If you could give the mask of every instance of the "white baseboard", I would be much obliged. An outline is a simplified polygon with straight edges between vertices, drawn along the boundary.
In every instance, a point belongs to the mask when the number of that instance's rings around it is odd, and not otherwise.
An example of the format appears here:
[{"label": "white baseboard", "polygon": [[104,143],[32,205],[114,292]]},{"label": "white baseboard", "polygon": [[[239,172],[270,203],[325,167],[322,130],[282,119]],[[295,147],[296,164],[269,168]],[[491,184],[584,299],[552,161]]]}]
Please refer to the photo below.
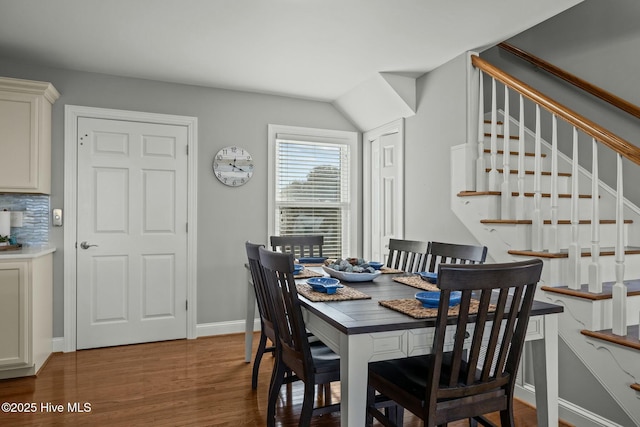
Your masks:
[{"label": "white baseboard", "polygon": [[[563,399],[559,399],[559,418],[564,421],[576,426],[585,427],[625,427],[602,417],[588,410]],[[535,407],[535,389],[532,385],[526,384],[524,386],[516,385],[515,390],[515,397],[522,400]]]},{"label": "white baseboard", "polygon": [[[198,324],[196,328],[197,337],[201,337],[239,333],[245,333],[245,320],[239,320],[237,321],[221,322]],[[65,341],[64,337],[54,337],[52,340],[52,352],[65,352]],[[259,318],[256,318],[254,322],[254,331],[260,331],[261,326]]]},{"label": "white baseboard", "polygon": [[[238,333],[245,333],[245,320],[239,320],[237,321],[219,322],[202,324],[198,324],[196,327],[197,337],[202,337]],[[254,331],[259,331],[261,327],[259,318],[254,320]]]}]

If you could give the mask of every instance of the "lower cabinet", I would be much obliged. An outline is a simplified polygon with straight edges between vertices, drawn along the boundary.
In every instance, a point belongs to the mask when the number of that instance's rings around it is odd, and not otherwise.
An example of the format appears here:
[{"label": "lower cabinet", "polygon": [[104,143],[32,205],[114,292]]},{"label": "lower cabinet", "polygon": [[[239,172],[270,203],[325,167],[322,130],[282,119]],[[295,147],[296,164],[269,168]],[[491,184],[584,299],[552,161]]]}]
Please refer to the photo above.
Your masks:
[{"label": "lower cabinet", "polygon": [[36,374],[52,352],[52,255],[48,254],[37,258],[4,260],[0,259],[0,378],[8,378],[32,375]]}]

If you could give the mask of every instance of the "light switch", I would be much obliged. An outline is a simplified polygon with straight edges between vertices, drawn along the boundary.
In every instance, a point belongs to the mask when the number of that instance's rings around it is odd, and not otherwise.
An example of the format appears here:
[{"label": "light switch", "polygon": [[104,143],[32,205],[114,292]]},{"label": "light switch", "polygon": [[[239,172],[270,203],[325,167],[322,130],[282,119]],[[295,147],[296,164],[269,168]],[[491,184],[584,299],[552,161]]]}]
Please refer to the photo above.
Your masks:
[{"label": "light switch", "polygon": [[62,226],[63,222],[62,213],[62,209],[53,209],[52,216],[53,227],[54,226]]}]

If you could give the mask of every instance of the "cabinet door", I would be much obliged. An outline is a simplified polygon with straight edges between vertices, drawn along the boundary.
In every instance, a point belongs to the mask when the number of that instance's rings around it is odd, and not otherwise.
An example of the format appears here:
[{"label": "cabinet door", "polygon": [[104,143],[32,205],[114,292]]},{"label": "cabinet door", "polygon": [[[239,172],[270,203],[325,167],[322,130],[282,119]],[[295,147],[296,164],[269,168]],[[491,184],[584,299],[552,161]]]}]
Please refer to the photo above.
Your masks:
[{"label": "cabinet door", "polygon": [[0,370],[5,369],[29,366],[31,362],[30,350],[29,323],[30,316],[28,276],[28,262],[9,262],[0,264]]},{"label": "cabinet door", "polygon": [[38,96],[30,94],[0,91],[0,150],[4,159],[8,159],[0,169],[0,189],[5,189],[11,191],[17,191],[22,190],[27,191],[37,189],[38,185],[39,152],[38,139]]}]

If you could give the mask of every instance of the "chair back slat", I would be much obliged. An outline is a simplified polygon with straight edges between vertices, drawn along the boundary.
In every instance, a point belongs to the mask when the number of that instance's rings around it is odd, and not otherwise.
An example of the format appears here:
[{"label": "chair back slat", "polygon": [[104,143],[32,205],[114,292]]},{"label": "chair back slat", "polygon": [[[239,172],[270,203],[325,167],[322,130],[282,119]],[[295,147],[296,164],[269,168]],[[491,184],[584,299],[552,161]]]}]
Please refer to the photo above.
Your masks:
[{"label": "chair back slat", "polygon": [[259,248],[264,248],[264,245],[256,244],[249,242],[245,242],[249,268],[255,292],[258,309],[263,327],[263,331],[271,341],[275,340],[273,320],[273,316],[271,312],[271,306],[267,292],[264,275],[260,262],[259,253]]},{"label": "chair back slat", "polygon": [[389,252],[386,263],[386,266],[390,268],[399,269],[408,272],[413,272],[424,271],[428,246],[428,242],[410,240],[390,239],[389,244]]},{"label": "chair back slat", "polygon": [[310,257],[322,257],[323,253],[324,235],[287,235],[285,236],[271,236],[270,241],[271,247],[273,251],[285,253],[292,253],[295,258]]}]

